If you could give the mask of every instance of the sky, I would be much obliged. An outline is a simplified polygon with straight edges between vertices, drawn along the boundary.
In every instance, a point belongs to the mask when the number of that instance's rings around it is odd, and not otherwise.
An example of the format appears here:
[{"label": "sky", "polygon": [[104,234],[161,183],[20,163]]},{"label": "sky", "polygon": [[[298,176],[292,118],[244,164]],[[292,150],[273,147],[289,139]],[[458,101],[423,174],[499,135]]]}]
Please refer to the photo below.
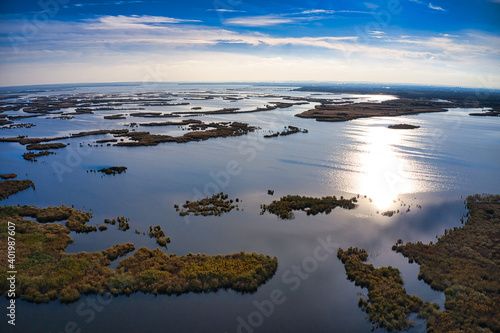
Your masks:
[{"label": "sky", "polygon": [[500,89],[500,0],[439,0],[295,1],[186,0],[182,1],[97,0],[2,0],[0,4],[0,86],[65,83],[106,82],[365,82],[440,85]]}]

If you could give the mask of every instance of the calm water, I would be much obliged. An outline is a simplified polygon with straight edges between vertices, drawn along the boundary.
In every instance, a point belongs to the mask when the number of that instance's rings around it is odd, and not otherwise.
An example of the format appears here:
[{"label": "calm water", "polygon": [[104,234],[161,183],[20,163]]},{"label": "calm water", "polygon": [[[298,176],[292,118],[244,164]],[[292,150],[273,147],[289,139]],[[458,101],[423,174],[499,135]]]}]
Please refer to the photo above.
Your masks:
[{"label": "calm water", "polygon": [[[118,332],[305,332],[370,332],[371,325],[357,305],[360,294],[367,293],[347,280],[344,268],[335,255],[322,250],[321,261],[313,258],[320,244],[330,243],[332,248],[355,246],[366,248],[375,266],[392,265],[401,269],[407,291],[424,299],[442,304],[444,296],[417,280],[418,266],[408,264],[406,258],[389,250],[399,237],[406,241],[432,241],[447,228],[459,225],[464,209],[463,200],[470,193],[498,193],[500,188],[500,123],[499,119],[468,116],[472,109],[454,109],[449,112],[392,118],[382,117],[339,123],[324,123],[298,118],[294,115],[315,106],[311,104],[257,113],[197,117],[204,121],[243,121],[262,129],[246,136],[180,144],[168,143],[152,147],[85,147],[100,137],[72,138],[70,146],[33,164],[21,159],[25,148],[18,144],[0,143],[0,173],[16,172],[20,179],[29,178],[36,183],[36,191],[28,190],[3,201],[4,205],[27,204],[41,206],[66,204],[95,213],[89,224],[100,225],[104,218],[125,216],[130,218],[131,230],[124,232],[111,228],[102,233],[72,234],[75,242],[67,248],[69,252],[104,250],[114,244],[131,241],[138,247],[155,248],[154,241],[145,236],[134,234],[133,229],[147,230],[150,224],[160,224],[171,239],[167,252],[181,255],[189,253],[225,254],[243,251],[263,253],[279,257],[277,274],[254,294],[240,294],[232,291],[176,296],[157,296],[138,294],[105,300],[93,309],[86,304],[97,296],[82,297],[80,301],[69,305],[55,303],[39,305],[18,301],[16,329],[8,332]],[[201,94],[205,91],[240,95],[249,99],[233,102],[220,99],[193,101],[188,106],[146,107],[148,111],[187,111],[195,105],[209,111],[231,106],[249,110],[283,99],[264,95],[330,97],[334,96],[290,91],[289,87],[168,85],[139,85],[59,88],[49,91],[30,92],[23,97],[52,94],[111,93],[125,94],[154,91]],[[337,208],[329,215],[308,216],[304,213],[295,213],[295,220],[283,221],[269,214],[261,215],[259,205],[288,194],[362,196],[358,208],[348,211]],[[10,137],[26,133],[31,137],[51,136],[107,128],[119,129],[131,122],[165,121],[130,117],[125,120],[103,120],[102,115],[133,111],[97,111],[95,115],[79,115],[73,120],[48,120],[43,117],[24,119],[38,126],[28,129],[3,129],[0,136]],[[241,199],[240,210],[218,217],[179,217],[172,206],[196,198],[199,193],[209,195],[221,191]],[[310,133],[267,139],[262,136],[270,130],[280,130],[288,124],[308,129]],[[112,165],[128,166],[126,174],[104,177],[97,174],[87,174],[86,170]],[[272,290],[280,290],[282,303],[258,312],[259,304],[268,304]],[[415,130],[389,130],[387,125],[408,122],[422,127]],[[185,132],[175,127],[146,128],[151,132],[181,135]],[[238,165],[239,174],[227,177],[228,164]],[[402,212],[389,218],[376,213],[396,209]],[[339,95],[365,100],[392,97]],[[418,322],[414,332],[426,331]],[[275,190],[274,196],[267,195],[268,188]]]}]

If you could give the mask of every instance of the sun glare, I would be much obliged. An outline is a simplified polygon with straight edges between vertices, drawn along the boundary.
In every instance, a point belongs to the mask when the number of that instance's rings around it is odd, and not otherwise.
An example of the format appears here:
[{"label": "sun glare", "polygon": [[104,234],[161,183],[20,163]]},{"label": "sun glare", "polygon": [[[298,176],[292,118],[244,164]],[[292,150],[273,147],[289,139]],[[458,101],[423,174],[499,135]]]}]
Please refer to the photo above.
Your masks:
[{"label": "sun glare", "polygon": [[365,140],[366,144],[361,148],[362,152],[360,159],[361,171],[358,182],[359,192],[366,195],[371,198],[378,209],[383,210],[388,209],[393,202],[400,194],[412,191],[412,183],[405,173],[407,169],[407,162],[396,153],[393,146],[401,141],[401,134],[397,131],[379,127],[368,128]]}]

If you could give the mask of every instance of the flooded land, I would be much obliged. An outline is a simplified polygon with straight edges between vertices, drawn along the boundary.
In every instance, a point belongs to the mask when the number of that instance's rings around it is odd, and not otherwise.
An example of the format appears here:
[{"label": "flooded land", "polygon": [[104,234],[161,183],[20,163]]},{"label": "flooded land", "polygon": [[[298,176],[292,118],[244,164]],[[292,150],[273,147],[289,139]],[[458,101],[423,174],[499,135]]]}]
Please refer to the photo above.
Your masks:
[{"label": "flooded land", "polygon": [[[350,86],[310,87],[249,84],[132,84],[72,85],[4,88],[0,95],[0,238],[6,240],[15,229],[16,311],[33,319],[18,321],[20,331],[32,332],[41,326],[52,332],[64,331],[69,319],[85,332],[100,328],[112,331],[154,332],[162,319],[171,331],[246,332],[385,332],[499,332],[499,248],[500,128],[500,93],[457,89]],[[79,314],[89,303],[105,302],[90,324]],[[6,269],[0,271],[0,293],[6,296],[10,289]],[[8,253],[9,242],[1,241],[0,253]],[[0,306],[8,306],[8,297],[1,297]],[[7,256],[2,256],[0,266],[9,264]]]}]

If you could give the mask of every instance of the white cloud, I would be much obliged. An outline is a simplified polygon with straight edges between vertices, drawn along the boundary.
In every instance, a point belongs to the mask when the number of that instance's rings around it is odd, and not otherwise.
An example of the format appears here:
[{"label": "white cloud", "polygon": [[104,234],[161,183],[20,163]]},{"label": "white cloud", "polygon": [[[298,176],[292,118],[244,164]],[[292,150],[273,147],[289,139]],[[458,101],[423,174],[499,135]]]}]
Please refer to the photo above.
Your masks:
[{"label": "white cloud", "polygon": [[333,10],[318,9],[314,9],[312,10],[306,10],[299,13],[302,14],[317,14],[321,13],[326,14],[332,14],[336,12]]},{"label": "white cloud", "polygon": [[262,27],[278,25],[282,24],[293,23],[296,19],[288,18],[276,15],[265,15],[263,16],[250,16],[234,18],[231,18],[224,21],[224,24],[229,25],[235,26],[256,27]]},{"label": "white cloud", "polygon": [[246,12],[242,10],[227,9],[223,8],[217,8],[215,9],[207,9],[207,11],[212,11],[226,13],[231,13],[242,12]]},{"label": "white cloud", "polygon": [[431,4],[433,3],[429,3],[428,7],[431,9],[441,11],[446,11],[446,10],[439,6],[435,6]]},{"label": "white cloud", "polygon": [[117,16],[102,16],[95,19],[89,19],[85,20],[91,24],[84,25],[86,29],[93,29],[97,28],[102,29],[153,29],[160,28],[166,24],[172,24],[194,22],[202,22],[198,20],[179,19],[167,17],[153,16],[136,16],[138,15],[126,16],[121,15]]},{"label": "white cloud", "polygon": [[379,8],[379,5],[367,2],[364,2],[364,5],[368,8],[372,10],[375,10]]},{"label": "white cloud", "polygon": [[[441,11],[445,11],[447,10],[439,6],[433,5],[432,3],[428,3],[424,1],[420,0],[409,0],[409,1],[420,4],[425,5],[429,8],[434,10]],[[500,0],[490,0],[493,1],[500,1]]]},{"label": "white cloud", "polygon": [[[419,73],[430,73],[426,82],[445,84],[451,76],[460,84],[481,73],[499,73],[500,37],[475,31],[457,32],[453,35],[443,34],[416,36],[407,33],[400,37],[390,36],[389,31],[371,30],[369,41],[352,35],[343,34],[308,37],[282,37],[253,32],[239,32],[226,28],[210,27],[187,20],[154,16],[103,16],[95,19],[76,22],[50,21],[44,26],[40,26],[36,35],[17,46],[19,52],[14,54],[8,34],[11,31],[21,34],[24,24],[22,20],[5,20],[0,23],[0,31],[7,32],[0,36],[0,84],[6,85],[10,82],[28,82],[29,75],[40,80],[61,80],[67,83],[73,73],[77,81],[102,81],[107,76],[112,81],[124,80],[128,81],[141,80],[134,73],[144,73],[144,68],[133,62],[153,60],[168,67],[172,75],[170,80],[206,80],[210,78],[221,80],[247,80],[272,79],[270,73],[275,73],[275,79],[306,80],[324,80],[329,74],[339,80],[353,72],[353,80],[362,78],[365,70],[365,81],[396,76],[398,67],[402,76],[398,82],[407,82],[421,77]],[[131,75],[127,76],[127,72],[113,74],[112,68],[122,70],[129,67]],[[47,75],[49,67],[55,76]],[[380,74],[387,68],[387,76]],[[225,69],[224,62],[229,63]]]}]

